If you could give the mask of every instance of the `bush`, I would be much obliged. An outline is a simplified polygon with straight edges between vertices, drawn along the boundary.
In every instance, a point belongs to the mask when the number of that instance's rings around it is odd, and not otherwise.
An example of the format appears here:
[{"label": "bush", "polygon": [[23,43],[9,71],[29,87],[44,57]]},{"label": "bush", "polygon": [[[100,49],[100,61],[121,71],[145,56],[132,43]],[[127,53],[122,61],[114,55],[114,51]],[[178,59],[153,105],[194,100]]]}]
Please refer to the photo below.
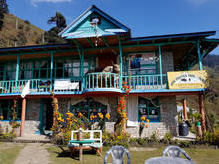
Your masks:
[{"label": "bush", "polygon": [[23,22],[29,25],[30,23],[30,21],[28,20],[26,20]]},{"label": "bush", "polygon": [[16,139],[16,135],[13,133],[7,133],[0,135],[0,140],[10,140],[10,141],[14,139],[15,137]]},{"label": "bush", "polygon": [[173,137],[171,133],[166,133],[163,139],[164,143],[168,144],[172,142]]},{"label": "bush", "polygon": [[107,132],[104,132],[103,135],[103,137],[102,137],[104,145],[109,146],[120,145],[125,147],[129,147],[129,138],[130,136],[126,133],[122,133],[119,135],[112,134]]}]

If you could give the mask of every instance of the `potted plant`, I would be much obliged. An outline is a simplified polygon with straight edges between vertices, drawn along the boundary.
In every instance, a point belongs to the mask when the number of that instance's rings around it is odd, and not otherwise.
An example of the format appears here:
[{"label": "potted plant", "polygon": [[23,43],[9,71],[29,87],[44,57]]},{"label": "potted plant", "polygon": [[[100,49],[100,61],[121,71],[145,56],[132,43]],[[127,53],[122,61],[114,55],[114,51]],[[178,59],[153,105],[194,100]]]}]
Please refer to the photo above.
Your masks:
[{"label": "potted plant", "polygon": [[196,130],[197,135],[201,137],[202,135],[201,122],[201,114],[199,113],[194,113],[193,116],[195,118],[195,122]]}]

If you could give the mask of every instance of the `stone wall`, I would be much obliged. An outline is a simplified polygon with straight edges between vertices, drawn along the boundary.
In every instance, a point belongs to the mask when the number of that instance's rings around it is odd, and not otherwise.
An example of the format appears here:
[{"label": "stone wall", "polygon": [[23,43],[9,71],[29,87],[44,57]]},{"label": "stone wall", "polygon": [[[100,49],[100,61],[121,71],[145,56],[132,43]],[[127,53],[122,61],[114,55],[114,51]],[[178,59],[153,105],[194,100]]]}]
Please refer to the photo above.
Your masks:
[{"label": "stone wall", "polygon": [[[148,137],[155,133],[160,137],[163,138],[166,133],[170,133],[174,136],[177,136],[178,134],[177,114],[176,103],[176,97],[159,97],[159,101],[161,105],[160,109],[161,115],[161,122],[155,122],[154,124],[152,121],[149,125],[149,128],[144,128],[142,133],[141,136],[142,137]],[[136,121],[136,126],[128,127],[127,128],[127,132],[133,137],[140,137],[139,132],[140,123],[137,123]],[[107,122],[106,125],[106,130],[110,132],[113,132],[115,122]]]}]

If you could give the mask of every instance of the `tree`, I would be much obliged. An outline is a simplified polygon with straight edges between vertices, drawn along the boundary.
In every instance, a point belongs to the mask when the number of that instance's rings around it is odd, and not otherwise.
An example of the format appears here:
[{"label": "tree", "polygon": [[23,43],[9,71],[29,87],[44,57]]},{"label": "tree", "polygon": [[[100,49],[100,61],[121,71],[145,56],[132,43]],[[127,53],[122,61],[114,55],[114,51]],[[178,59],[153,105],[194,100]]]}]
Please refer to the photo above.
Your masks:
[{"label": "tree", "polygon": [[3,25],[4,19],[4,15],[9,12],[8,7],[6,0],[0,0],[0,30],[1,30]]},{"label": "tree", "polygon": [[45,42],[48,43],[54,44],[55,43],[65,43],[66,41],[59,36],[58,37],[58,33],[62,31],[67,25],[66,26],[66,21],[64,17],[60,12],[56,12],[56,15],[55,16],[50,18],[47,23],[50,24],[55,24],[57,25],[49,30],[50,31],[45,32]]}]

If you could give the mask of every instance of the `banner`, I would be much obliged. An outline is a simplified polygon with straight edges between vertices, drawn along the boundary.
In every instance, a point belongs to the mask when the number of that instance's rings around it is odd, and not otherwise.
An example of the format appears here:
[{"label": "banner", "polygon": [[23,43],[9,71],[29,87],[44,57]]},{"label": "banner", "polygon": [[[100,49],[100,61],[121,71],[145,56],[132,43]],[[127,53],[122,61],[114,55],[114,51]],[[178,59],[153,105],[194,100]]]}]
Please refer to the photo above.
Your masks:
[{"label": "banner", "polygon": [[168,72],[167,74],[169,89],[194,89],[207,88],[208,84],[207,78],[208,80],[207,73],[205,70],[200,70],[202,71],[184,71],[172,72]]}]

